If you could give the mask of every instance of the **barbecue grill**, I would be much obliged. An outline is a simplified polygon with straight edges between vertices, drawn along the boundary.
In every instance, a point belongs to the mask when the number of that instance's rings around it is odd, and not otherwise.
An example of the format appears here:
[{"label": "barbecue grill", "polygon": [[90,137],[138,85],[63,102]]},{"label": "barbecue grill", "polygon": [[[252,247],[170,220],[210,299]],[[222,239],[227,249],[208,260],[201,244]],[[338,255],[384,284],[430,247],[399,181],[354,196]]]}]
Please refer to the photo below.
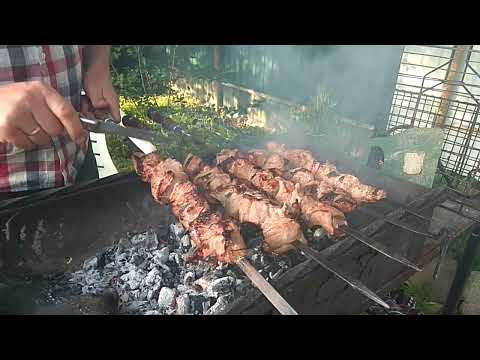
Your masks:
[{"label": "barbecue grill", "polygon": [[[73,271],[81,267],[84,261],[120,240],[128,234],[166,227],[172,221],[167,208],[159,205],[151,198],[150,188],[134,174],[118,174],[100,180],[67,188],[44,191],[31,196],[6,202],[0,212],[0,216],[5,226],[1,248],[1,263],[3,273],[34,285],[37,274],[53,274]],[[281,138],[277,141],[311,150],[317,159],[334,161],[340,171],[357,176],[361,181],[386,190],[388,198],[374,204],[363,205],[346,216],[349,225],[369,238],[402,255],[421,267],[439,255],[448,244],[470,228],[480,217],[479,198],[469,197],[445,186],[429,189],[410,183],[381,175],[375,170],[345,159],[340,155],[313,143],[307,144]],[[368,306],[368,299],[313,261],[304,259],[270,282],[300,314],[358,314]],[[352,238],[333,243],[325,238],[316,239],[316,248],[339,269],[359,280],[378,294],[397,287],[413,274],[413,270],[382,255]],[[245,295],[238,298],[218,313],[229,314],[269,314],[277,312],[253,285]]]}]

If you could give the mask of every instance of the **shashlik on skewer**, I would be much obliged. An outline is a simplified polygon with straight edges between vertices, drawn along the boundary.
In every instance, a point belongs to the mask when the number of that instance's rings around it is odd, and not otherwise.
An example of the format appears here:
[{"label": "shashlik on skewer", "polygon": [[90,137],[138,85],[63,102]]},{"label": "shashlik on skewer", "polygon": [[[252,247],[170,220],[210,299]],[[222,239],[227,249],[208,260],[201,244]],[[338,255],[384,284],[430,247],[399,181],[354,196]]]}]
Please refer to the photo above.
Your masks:
[{"label": "shashlik on skewer", "polygon": [[350,213],[356,208],[358,204],[351,196],[341,189],[336,189],[325,181],[316,180],[313,174],[306,169],[302,168],[287,169],[286,163],[280,155],[275,153],[269,154],[264,150],[254,150],[244,153],[236,149],[223,149],[217,156],[217,163],[218,163],[229,157],[238,158],[243,158],[247,159],[253,164],[258,167],[271,172],[277,174],[287,180],[299,185],[303,193],[312,197],[316,200],[333,207],[344,213]]},{"label": "shashlik on skewer", "polygon": [[[276,170],[259,170],[259,167],[254,166],[252,162],[246,159],[246,155],[235,149],[231,151],[227,149],[219,153],[217,162],[221,161],[220,166],[226,168],[226,171],[246,181],[252,183],[270,196],[274,196],[278,200],[285,205],[290,206],[284,200],[290,201],[290,196],[288,191],[278,190],[276,189],[287,188],[292,189],[300,184],[291,182],[286,183],[284,179],[276,176]],[[366,237],[361,233],[349,227],[345,224],[339,224],[338,233],[350,235],[366,245],[388,257],[409,267],[418,271],[421,271],[417,266],[401,255],[393,253],[384,247],[385,246]],[[302,194],[301,191],[297,193],[300,199],[300,209],[305,219],[305,213],[319,208],[319,202],[314,200],[310,197]],[[307,199],[307,205],[303,206],[304,199]],[[318,218],[325,221],[328,217]],[[321,226],[324,230],[329,227]]]},{"label": "shashlik on skewer", "polygon": [[311,172],[317,180],[324,181],[336,189],[340,189],[346,192],[357,202],[376,202],[386,197],[385,191],[366,184],[362,184],[359,179],[352,175],[339,173],[334,165],[328,162],[320,162],[315,159],[310,151],[299,149],[288,149],[283,145],[273,142],[269,142],[265,145],[269,153],[273,153],[282,156],[286,161],[289,168],[304,168]]},{"label": "shashlik on skewer", "polygon": [[[185,170],[194,181],[200,188],[204,189],[209,196],[209,201],[214,202],[219,201],[225,208],[228,215],[229,211],[229,202],[232,201],[234,207],[235,201],[238,205],[240,212],[230,211],[230,215],[242,222],[252,222],[260,226],[263,231],[264,237],[264,241],[269,249],[274,248],[268,245],[273,243],[278,247],[274,252],[281,253],[288,250],[293,246],[305,256],[317,262],[326,270],[331,272],[355,289],[382,306],[388,308],[390,307],[380,298],[359,281],[350,277],[349,275],[338,269],[328,260],[308,247],[302,235],[297,241],[296,229],[299,229],[299,225],[292,220],[288,220],[283,212],[281,219],[286,223],[279,223],[279,230],[290,229],[295,229],[295,231],[290,231],[290,235],[277,238],[278,232],[274,233],[267,231],[278,219],[273,216],[267,217],[258,216],[257,208],[261,208],[272,207],[274,211],[278,211],[279,207],[271,204],[264,194],[258,192],[254,192],[242,185],[236,185],[236,181],[216,167],[212,167],[203,163],[202,159],[196,156],[189,155],[184,164]],[[250,191],[250,194],[256,193],[255,202],[247,196],[242,199],[237,192],[232,198],[230,191]],[[278,239],[283,240],[283,244],[279,247]],[[256,207],[262,202],[263,206]],[[287,228],[286,224],[290,224]]]},{"label": "shashlik on skewer", "polygon": [[[303,220],[311,227],[318,226],[322,227],[330,236],[338,236],[342,235],[338,228],[347,224],[343,213],[330,205],[321,202],[309,195],[303,192],[300,186],[291,181],[285,179],[280,176],[273,170],[260,168],[247,159],[246,155],[238,151],[231,151],[227,149],[219,153],[217,159],[217,165],[229,174],[252,185],[272,198],[279,202],[282,206],[286,206],[290,213],[294,215],[298,213],[302,215]],[[227,157],[227,152],[234,156]]]},{"label": "shashlik on skewer", "polygon": [[207,193],[210,200],[220,203],[224,208],[227,215],[236,219],[241,223],[251,223],[260,227],[264,237],[264,247],[266,251],[281,254],[293,248],[293,243],[297,241],[305,242],[300,224],[288,216],[285,208],[278,205],[264,196],[261,192],[252,189],[231,179],[230,176],[217,167],[207,165],[197,156],[189,155],[186,160],[184,166],[186,173],[192,178],[194,183]]},{"label": "shashlik on skewer", "polygon": [[215,257],[219,262],[234,263],[246,253],[246,247],[238,228],[232,220],[223,218],[219,212],[212,212],[207,201],[198,193],[195,186],[188,178],[179,162],[171,158],[164,159],[157,153],[152,153],[148,155],[133,155],[133,165],[141,180],[150,183],[153,198],[160,203],[170,205],[173,214],[190,233],[191,240],[197,248],[197,255],[204,257]]},{"label": "shashlik on skewer", "polygon": [[246,259],[246,247],[237,225],[232,220],[225,218],[218,212],[212,212],[207,202],[198,192],[196,187],[188,178],[179,162],[172,159],[164,159],[157,153],[152,153],[148,155],[136,154],[132,158],[134,168],[144,182],[150,182],[152,194],[155,200],[161,203],[170,205],[173,214],[189,232],[191,240],[196,247],[196,254],[203,257],[213,257],[222,262],[236,264],[264,295],[277,309],[283,315],[297,315],[297,313],[289,304],[256,270]]}]

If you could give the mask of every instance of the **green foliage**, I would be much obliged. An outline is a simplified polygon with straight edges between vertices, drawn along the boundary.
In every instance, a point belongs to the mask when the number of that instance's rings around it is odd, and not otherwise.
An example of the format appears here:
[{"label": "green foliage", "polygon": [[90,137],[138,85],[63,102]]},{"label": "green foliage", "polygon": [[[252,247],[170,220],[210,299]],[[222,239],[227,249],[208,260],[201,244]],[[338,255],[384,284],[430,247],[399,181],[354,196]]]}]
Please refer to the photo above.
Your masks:
[{"label": "green foliage", "polygon": [[[159,152],[165,156],[173,157],[182,162],[190,152],[210,161],[222,148],[241,146],[254,147],[266,134],[263,129],[249,126],[245,123],[245,118],[232,116],[231,110],[226,108],[216,111],[212,106],[200,106],[192,99],[175,94],[171,96],[151,97],[140,97],[133,99],[121,99],[121,107],[124,112],[135,117],[147,128],[174,140],[170,142],[160,143],[155,144]],[[130,170],[129,156],[131,151],[126,142],[115,136],[107,136],[107,143],[113,162],[119,171],[126,171]],[[146,116],[147,110],[152,106],[159,110],[162,115],[170,117],[190,134],[194,136],[197,141],[164,132],[161,127]]]},{"label": "green foliage", "polygon": [[116,135],[106,135],[106,140],[108,149],[113,162],[115,166],[119,172],[127,172],[131,171],[131,166],[129,157],[130,155],[130,150],[124,138],[120,137]]},{"label": "green foliage", "polygon": [[434,297],[433,289],[429,285],[425,284],[416,284],[407,282],[404,286],[404,291],[407,296],[411,296],[415,299],[416,303],[416,308],[423,313],[427,315],[432,315],[437,313],[441,308],[441,304],[433,301]]}]

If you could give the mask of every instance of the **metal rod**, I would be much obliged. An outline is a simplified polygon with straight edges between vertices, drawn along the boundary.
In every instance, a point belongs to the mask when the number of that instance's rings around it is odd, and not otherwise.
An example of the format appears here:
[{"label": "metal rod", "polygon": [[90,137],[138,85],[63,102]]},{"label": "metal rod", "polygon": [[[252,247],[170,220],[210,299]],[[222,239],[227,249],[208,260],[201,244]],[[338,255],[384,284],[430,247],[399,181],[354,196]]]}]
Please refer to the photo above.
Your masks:
[{"label": "metal rod", "polygon": [[323,256],[316,251],[310,247],[299,241],[295,241],[294,245],[303,255],[318,263],[320,265],[327,270],[331,272],[350,286],[378,304],[388,309],[391,308],[381,298],[368,288],[359,281],[336,269],[334,265]]},{"label": "metal rod", "polygon": [[245,258],[242,258],[236,262],[238,266],[252,282],[263,294],[279,312],[283,315],[299,315],[291,306],[278,292],[272,285],[261,276],[258,272]]},{"label": "metal rod", "polygon": [[390,224],[406,230],[410,232],[430,238],[435,239],[433,238],[437,238],[432,234],[427,233],[423,232],[411,227],[410,225],[397,220],[392,219],[388,219],[385,215],[376,213],[376,212],[370,209],[359,207],[358,209],[359,211],[377,218],[382,220]]},{"label": "metal rod", "polygon": [[472,233],[468,240],[462,259],[458,267],[451,287],[447,299],[443,312],[444,315],[451,315],[456,313],[459,301],[463,293],[465,285],[470,275],[475,257],[480,243],[480,225],[476,225],[473,229]]},{"label": "metal rod", "polygon": [[433,275],[433,279],[437,279],[442,263],[447,254],[449,242],[449,236],[448,232],[444,229],[440,237],[441,250],[439,259],[435,268]]},{"label": "metal rod", "polygon": [[452,212],[469,220],[473,221],[477,223],[480,223],[480,219],[475,218],[465,214],[461,213],[461,212],[451,208],[447,207],[443,205],[439,205],[437,206],[448,211]]},{"label": "metal rod", "polygon": [[408,267],[417,271],[423,271],[420,268],[401,255],[392,253],[384,245],[377,242],[367,237],[362,233],[350,227],[346,226],[342,226],[341,230],[345,232],[346,234],[351,236],[362,243],[380,253],[387,257]]}]

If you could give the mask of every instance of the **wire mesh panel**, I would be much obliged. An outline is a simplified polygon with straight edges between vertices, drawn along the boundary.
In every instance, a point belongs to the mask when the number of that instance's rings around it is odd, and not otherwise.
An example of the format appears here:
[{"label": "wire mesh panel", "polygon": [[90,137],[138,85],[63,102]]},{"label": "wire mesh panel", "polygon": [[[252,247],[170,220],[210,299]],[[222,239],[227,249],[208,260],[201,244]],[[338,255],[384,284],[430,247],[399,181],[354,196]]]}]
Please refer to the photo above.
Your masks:
[{"label": "wire mesh panel", "polygon": [[[473,171],[480,166],[479,160],[480,154],[480,140],[479,127],[477,123],[480,103],[477,97],[480,97],[480,48],[476,45],[458,47],[452,46],[431,45],[433,46],[406,46],[403,54],[398,76],[396,88],[393,95],[388,121],[388,129],[401,125],[406,125],[419,128],[428,128],[439,127],[444,129],[444,141],[438,171],[451,177],[466,176],[474,173],[475,178],[480,179],[480,173]],[[464,52],[459,54],[460,49]]]}]

